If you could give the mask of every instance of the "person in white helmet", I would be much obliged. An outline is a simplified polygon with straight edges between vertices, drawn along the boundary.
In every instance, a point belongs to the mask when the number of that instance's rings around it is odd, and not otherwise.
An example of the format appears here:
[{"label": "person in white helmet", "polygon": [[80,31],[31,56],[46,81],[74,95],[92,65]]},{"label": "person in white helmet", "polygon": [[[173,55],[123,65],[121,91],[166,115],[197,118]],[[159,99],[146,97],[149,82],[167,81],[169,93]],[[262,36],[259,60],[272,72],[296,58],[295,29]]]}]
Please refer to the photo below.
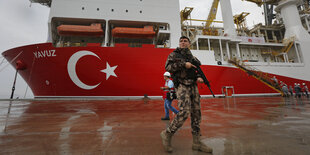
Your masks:
[{"label": "person in white helmet", "polygon": [[281,81],[282,85],[281,88],[282,86],[282,91],[284,95],[283,97],[289,97],[289,90],[286,84]]},{"label": "person in white helmet", "polygon": [[296,97],[301,98],[301,91],[300,84],[296,83],[295,84],[294,88],[295,92],[295,97],[298,98]]},{"label": "person in white helmet", "polygon": [[278,86],[279,85],[278,80],[274,75],[273,78],[270,79],[273,81],[274,85]]},{"label": "person in white helmet", "polygon": [[289,87],[289,91],[291,95],[292,97],[293,95],[293,89],[291,85]]},{"label": "person in white helmet", "polygon": [[302,88],[302,93],[303,91],[306,95],[308,99],[309,97],[308,88],[306,84],[304,83],[302,83],[303,87]]},{"label": "person in white helmet", "polygon": [[164,91],[164,95],[163,95],[165,111],[165,117],[161,118],[161,120],[170,120],[169,114],[169,110],[170,110],[174,113],[177,114],[179,111],[174,108],[171,104],[172,104],[172,100],[171,98],[167,98],[167,93],[173,91],[174,89],[174,85],[171,79],[170,80],[171,74],[169,72],[165,72],[164,75],[165,84],[164,87],[160,87],[160,89]]}]

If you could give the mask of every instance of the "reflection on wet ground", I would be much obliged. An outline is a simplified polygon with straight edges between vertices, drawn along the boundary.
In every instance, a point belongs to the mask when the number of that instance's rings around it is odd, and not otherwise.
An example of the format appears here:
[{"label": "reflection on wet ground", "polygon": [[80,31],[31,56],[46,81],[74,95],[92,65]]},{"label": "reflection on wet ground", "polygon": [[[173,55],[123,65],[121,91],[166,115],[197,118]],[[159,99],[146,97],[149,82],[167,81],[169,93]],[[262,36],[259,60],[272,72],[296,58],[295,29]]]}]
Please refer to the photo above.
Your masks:
[{"label": "reflection on wet ground", "polygon": [[[159,134],[170,122],[159,120],[164,114],[163,100],[151,100],[147,102],[143,100],[99,101],[89,101],[0,101],[0,154],[136,154],[165,154]],[[265,154],[270,155],[279,154],[293,154],[303,155],[310,154],[310,100],[305,98],[300,99],[276,97],[240,97],[236,98],[214,98],[202,99],[201,104],[203,118],[201,125],[203,142],[214,148],[214,154],[220,155]],[[174,150],[173,154],[203,154],[191,149],[192,138],[191,133],[190,120],[189,118],[173,138],[172,143]],[[172,104],[176,106],[176,100]]]}]

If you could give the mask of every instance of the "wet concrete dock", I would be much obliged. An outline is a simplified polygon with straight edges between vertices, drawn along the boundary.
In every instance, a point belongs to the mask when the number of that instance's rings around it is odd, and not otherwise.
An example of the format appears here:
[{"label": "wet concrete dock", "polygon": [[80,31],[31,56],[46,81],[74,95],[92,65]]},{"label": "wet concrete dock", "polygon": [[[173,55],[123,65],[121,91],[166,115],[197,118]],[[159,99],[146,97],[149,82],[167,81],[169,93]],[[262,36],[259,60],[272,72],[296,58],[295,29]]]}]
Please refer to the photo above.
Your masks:
[{"label": "wet concrete dock", "polygon": [[[124,100],[118,101],[108,100],[102,101],[87,100],[83,101],[0,101],[0,154],[124,154],[166,154],[163,149],[159,134],[170,122],[159,120],[164,114],[163,100],[150,100],[146,103],[142,100]],[[299,99],[276,97],[239,97],[237,98],[212,98],[202,99],[201,103],[203,120],[201,126],[203,141],[214,149],[214,155],[250,155],[254,154],[265,155],[310,155],[310,101],[306,98]],[[191,134],[190,120],[189,118],[173,138],[172,143],[174,150],[173,154],[204,154],[199,152],[191,150],[192,139]],[[172,102],[175,107],[177,102]]]}]

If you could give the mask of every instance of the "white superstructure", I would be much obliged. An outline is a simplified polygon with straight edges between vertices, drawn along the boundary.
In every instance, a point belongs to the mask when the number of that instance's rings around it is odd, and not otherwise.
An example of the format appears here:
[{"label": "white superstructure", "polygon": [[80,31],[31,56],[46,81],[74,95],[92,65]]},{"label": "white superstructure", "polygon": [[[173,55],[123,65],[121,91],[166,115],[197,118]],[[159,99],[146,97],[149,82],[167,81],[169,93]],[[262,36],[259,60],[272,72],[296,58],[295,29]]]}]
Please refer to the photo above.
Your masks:
[{"label": "white superstructure", "polygon": [[180,35],[179,0],[129,0],[88,0],[53,0],[51,6],[49,21],[50,36],[50,41],[57,42],[59,39],[56,32],[56,28],[61,24],[75,24],[88,25],[95,22],[97,23],[101,23],[105,33],[104,37],[102,40],[102,46],[107,46],[111,45],[111,30],[115,27],[142,27],[146,25],[150,25],[156,27],[158,39],[164,39],[164,42],[169,43],[170,47],[175,48],[178,46],[178,39]]}]

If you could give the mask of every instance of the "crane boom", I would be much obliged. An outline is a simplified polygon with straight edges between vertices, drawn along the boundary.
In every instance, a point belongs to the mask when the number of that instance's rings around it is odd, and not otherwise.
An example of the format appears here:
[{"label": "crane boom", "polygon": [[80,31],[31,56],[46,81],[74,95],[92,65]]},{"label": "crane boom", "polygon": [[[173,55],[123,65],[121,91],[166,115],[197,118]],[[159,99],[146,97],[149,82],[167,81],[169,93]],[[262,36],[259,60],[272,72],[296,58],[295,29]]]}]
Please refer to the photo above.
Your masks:
[{"label": "crane boom", "polygon": [[218,5],[219,4],[219,0],[213,0],[213,2],[208,16],[206,24],[206,28],[209,27],[210,27],[210,26],[216,17]]}]

